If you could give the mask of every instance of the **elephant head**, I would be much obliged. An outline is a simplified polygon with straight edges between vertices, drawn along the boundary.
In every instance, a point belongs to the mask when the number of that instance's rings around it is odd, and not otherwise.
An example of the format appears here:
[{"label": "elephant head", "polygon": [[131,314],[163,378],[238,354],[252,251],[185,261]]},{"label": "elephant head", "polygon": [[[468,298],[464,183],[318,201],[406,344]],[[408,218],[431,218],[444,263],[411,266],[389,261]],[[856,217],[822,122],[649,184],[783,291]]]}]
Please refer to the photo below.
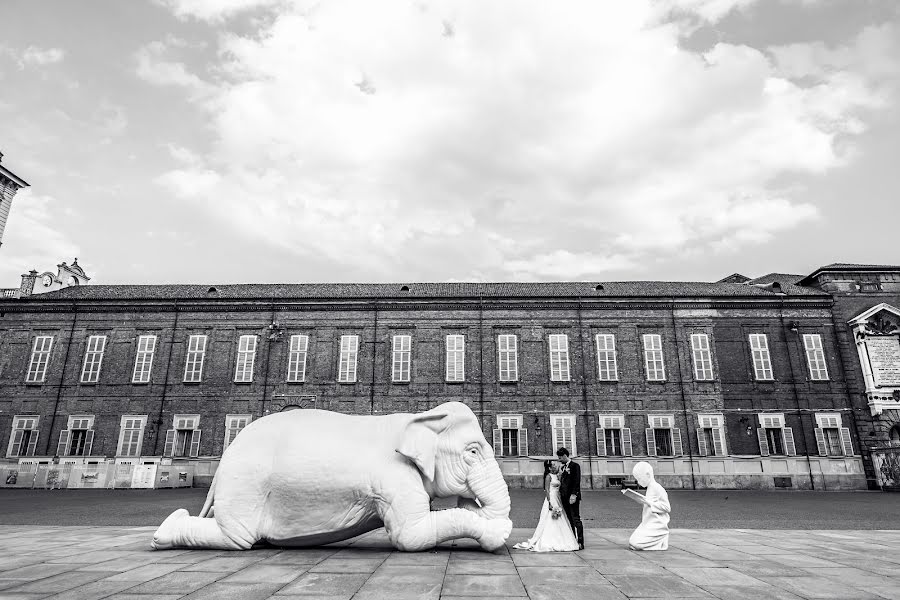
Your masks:
[{"label": "elephant head", "polygon": [[486,440],[476,417],[469,407],[459,402],[448,402],[422,414],[412,415],[401,434],[397,451],[414,463],[437,497],[457,496],[476,499],[481,506],[477,511],[487,518],[508,518],[510,509],[509,491],[493,453],[493,448]]}]

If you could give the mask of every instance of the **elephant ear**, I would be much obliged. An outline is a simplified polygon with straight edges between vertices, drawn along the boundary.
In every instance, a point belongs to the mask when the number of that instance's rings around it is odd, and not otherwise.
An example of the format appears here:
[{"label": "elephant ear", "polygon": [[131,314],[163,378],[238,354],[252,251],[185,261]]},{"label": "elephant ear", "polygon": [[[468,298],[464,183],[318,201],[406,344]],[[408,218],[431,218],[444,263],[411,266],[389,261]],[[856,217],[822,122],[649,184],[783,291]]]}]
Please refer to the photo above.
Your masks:
[{"label": "elephant ear", "polygon": [[397,452],[404,456],[414,463],[419,470],[428,480],[433,481],[435,474],[435,458],[437,449],[438,435],[448,427],[450,418],[447,413],[434,413],[428,412],[414,417],[406,426],[402,434]]}]

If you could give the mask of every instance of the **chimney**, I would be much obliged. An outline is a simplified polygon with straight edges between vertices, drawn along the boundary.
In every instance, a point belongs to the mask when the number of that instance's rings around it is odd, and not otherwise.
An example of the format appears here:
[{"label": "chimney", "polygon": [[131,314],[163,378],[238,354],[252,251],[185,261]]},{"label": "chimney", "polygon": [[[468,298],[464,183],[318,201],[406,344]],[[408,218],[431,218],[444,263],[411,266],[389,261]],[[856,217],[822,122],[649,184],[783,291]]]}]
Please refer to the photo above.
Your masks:
[{"label": "chimney", "polygon": [[20,287],[20,297],[25,297],[33,294],[35,284],[39,273],[35,270],[31,270],[28,274],[23,274]]}]

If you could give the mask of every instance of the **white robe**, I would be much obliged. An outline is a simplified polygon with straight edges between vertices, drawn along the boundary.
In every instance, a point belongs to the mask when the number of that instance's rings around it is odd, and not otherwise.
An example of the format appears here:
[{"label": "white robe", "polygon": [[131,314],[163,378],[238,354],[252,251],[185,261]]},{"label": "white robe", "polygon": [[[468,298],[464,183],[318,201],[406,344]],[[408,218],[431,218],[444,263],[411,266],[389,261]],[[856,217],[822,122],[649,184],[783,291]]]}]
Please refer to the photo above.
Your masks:
[{"label": "white robe", "polygon": [[[558,476],[551,474],[548,493],[549,499],[544,501],[538,525],[532,537],[528,540],[515,545],[514,548],[529,550],[536,552],[548,552],[575,551],[579,549],[577,540],[565,513],[562,509],[560,494],[560,482]],[[552,508],[559,508],[562,514],[557,518],[552,517]]]},{"label": "white robe", "polygon": [[629,543],[632,548],[638,550],[664,550],[668,549],[669,530],[668,526],[671,508],[666,490],[658,483],[652,480],[644,496],[648,503],[642,506],[642,522],[630,537]]}]

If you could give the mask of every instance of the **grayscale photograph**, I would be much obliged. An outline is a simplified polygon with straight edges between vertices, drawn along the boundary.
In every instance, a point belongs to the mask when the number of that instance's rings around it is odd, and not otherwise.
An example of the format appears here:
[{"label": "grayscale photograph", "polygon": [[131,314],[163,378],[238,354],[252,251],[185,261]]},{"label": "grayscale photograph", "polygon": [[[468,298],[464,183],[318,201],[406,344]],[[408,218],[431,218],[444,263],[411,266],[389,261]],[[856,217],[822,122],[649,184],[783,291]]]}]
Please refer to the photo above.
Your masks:
[{"label": "grayscale photograph", "polygon": [[0,600],[313,600],[609,600],[701,598],[724,600],[897,600],[900,589],[900,2],[886,0],[0,0]]}]

